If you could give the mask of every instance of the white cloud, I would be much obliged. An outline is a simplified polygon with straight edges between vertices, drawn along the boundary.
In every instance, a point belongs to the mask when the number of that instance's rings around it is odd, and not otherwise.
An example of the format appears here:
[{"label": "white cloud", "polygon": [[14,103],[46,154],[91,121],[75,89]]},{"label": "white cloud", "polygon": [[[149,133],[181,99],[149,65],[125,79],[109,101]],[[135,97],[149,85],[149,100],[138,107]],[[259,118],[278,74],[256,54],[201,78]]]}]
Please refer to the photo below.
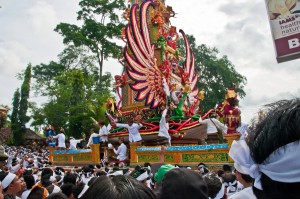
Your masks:
[{"label": "white cloud", "polygon": [[[248,83],[246,87],[246,97],[240,101],[242,112],[243,122],[249,121],[262,105],[279,99],[296,97],[300,95],[299,77],[300,73],[300,59],[280,64],[276,62],[270,29],[264,1],[258,0],[220,0],[216,1],[206,0],[190,0],[186,1],[176,0],[169,0],[165,2],[172,7],[176,13],[176,18],[171,19],[172,25],[184,30],[188,34],[192,34],[196,37],[198,45],[204,43],[211,47],[215,47],[219,49],[221,55],[227,55],[229,60],[235,65],[238,72],[247,77]],[[0,104],[10,104],[14,90],[22,84],[15,79],[16,73],[24,69],[29,62],[33,64],[46,63],[52,60],[56,60],[56,56],[63,50],[62,37],[52,30],[59,22],[76,23],[76,13],[78,9],[78,0],[72,0],[65,1],[59,0],[28,0],[24,1],[10,0],[1,2],[0,15],[0,25],[1,29],[0,42],[0,91],[1,95]],[[120,73],[122,69],[117,61],[108,60],[105,64],[104,71],[108,71],[115,75]]]}]

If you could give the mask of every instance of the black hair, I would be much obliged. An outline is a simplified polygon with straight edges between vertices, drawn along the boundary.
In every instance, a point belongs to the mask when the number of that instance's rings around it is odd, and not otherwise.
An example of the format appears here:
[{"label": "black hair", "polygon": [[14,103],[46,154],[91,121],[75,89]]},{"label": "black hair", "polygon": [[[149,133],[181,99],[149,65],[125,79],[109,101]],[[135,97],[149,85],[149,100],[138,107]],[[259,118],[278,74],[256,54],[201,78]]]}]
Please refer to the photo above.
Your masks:
[{"label": "black hair", "polygon": [[71,197],[70,196],[73,192],[73,187],[74,189],[75,185],[71,183],[65,183],[67,184],[63,184],[60,188],[63,194],[64,193],[67,197]]},{"label": "black hair", "polygon": [[108,174],[104,171],[100,171],[96,173],[96,175],[97,177],[105,175],[103,176],[105,176]]},{"label": "black hair", "polygon": [[208,189],[206,184],[202,176],[198,173],[192,170],[184,168],[174,168],[165,174],[164,178],[161,184],[162,185],[161,190],[161,195],[160,199],[186,198],[193,199],[207,199],[208,197]]},{"label": "black hair", "polygon": [[73,187],[72,191],[73,193],[74,198],[77,199],[78,199],[78,197],[84,188],[85,184],[86,183],[81,182],[80,183]]},{"label": "black hair", "polygon": [[296,99],[292,100],[282,100],[265,106],[268,111],[265,118],[259,123],[255,126],[249,140],[249,145],[253,159],[259,164],[266,160],[269,155],[277,149],[283,146],[295,141],[300,140],[300,99]]},{"label": "black hair", "polygon": [[204,180],[206,183],[208,187],[208,196],[211,198],[215,198],[218,193],[221,189],[222,187],[222,183],[220,179],[219,179],[217,175],[211,173],[209,174],[204,175]]},{"label": "black hair", "polygon": [[231,172],[232,170],[231,166],[226,164],[224,165],[223,166],[223,171]]},{"label": "black hair", "polygon": [[254,181],[254,179],[249,175],[238,172],[241,174],[242,179],[248,183],[253,183]]},{"label": "black hair", "polygon": [[27,198],[28,199],[30,199],[43,198],[44,192],[44,188],[38,187],[40,186],[35,186],[30,192]]},{"label": "black hair", "polygon": [[49,195],[46,199],[68,199],[66,195],[62,193],[58,192],[60,193],[53,193]]},{"label": "black hair", "polygon": [[92,177],[89,181],[87,185],[90,186],[94,183],[97,178],[98,177]]},{"label": "black hair", "polygon": [[76,184],[76,178],[77,178],[75,174],[68,172],[67,172],[63,179],[63,183],[66,184],[66,183],[70,183],[74,185]]},{"label": "black hair", "polygon": [[224,173],[224,171],[222,170],[218,170],[217,173],[220,178]]},{"label": "black hair", "polygon": [[129,176],[118,175],[120,176],[109,177],[105,176],[101,176],[96,179],[94,183],[90,186],[86,193],[81,197],[83,198],[106,199],[129,199],[127,198],[136,199],[156,199],[156,198],[153,192],[146,186],[142,183]]},{"label": "black hair", "polygon": [[53,175],[48,174],[41,177],[41,182],[42,186],[46,188],[47,187],[53,184],[52,183],[50,180],[50,177]]},{"label": "black hair", "polygon": [[[41,177],[46,176],[44,175],[48,175],[52,176],[53,174],[53,170],[49,168],[43,168],[41,175]],[[50,177],[49,176],[49,178],[50,178]]]},{"label": "black hair", "polygon": [[23,176],[25,183],[26,181],[26,187],[27,189],[31,189],[35,184],[35,180],[33,176],[31,175],[25,175]]},{"label": "black hair", "polygon": [[[253,131],[249,137],[249,146],[252,158],[255,162],[259,164],[263,163],[271,154],[279,148],[284,146],[290,143],[300,140],[300,98],[296,98],[291,100],[281,100],[264,106],[267,113],[265,118],[256,125],[253,129]],[[279,182],[272,179],[263,173],[262,172],[261,180],[263,191],[253,187],[253,190],[257,198],[267,199],[284,198],[294,199],[299,198],[300,192],[300,182],[290,183]]]},{"label": "black hair", "polygon": [[144,167],[146,167],[150,166],[151,169],[151,164],[149,162],[145,162],[144,165]]}]

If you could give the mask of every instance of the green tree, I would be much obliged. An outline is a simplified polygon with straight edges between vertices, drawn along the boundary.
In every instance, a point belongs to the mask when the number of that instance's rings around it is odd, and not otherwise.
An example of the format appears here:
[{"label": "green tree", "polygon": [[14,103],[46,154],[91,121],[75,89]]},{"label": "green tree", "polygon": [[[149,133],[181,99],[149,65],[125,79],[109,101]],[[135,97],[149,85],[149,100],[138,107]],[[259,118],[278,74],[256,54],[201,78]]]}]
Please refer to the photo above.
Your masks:
[{"label": "green tree", "polygon": [[23,142],[24,135],[26,132],[26,124],[30,119],[31,118],[27,116],[27,112],[29,104],[28,100],[29,98],[30,89],[31,73],[31,68],[33,67],[29,63],[25,71],[21,76],[23,76],[23,82],[21,86],[21,91],[20,93],[18,88],[14,93],[13,104],[12,103],[13,107],[11,118],[11,127],[15,144],[20,146]]},{"label": "green tree", "polygon": [[83,25],[80,27],[76,25],[66,23],[62,23],[58,24],[55,30],[64,37],[63,42],[64,44],[68,44],[73,43],[76,47],[81,46],[85,46],[95,55],[99,69],[100,83],[102,80],[102,76],[103,66],[104,60],[110,57],[118,57],[120,54],[122,48],[113,41],[112,39],[116,38],[121,35],[121,31],[123,26],[124,26],[121,22],[117,13],[125,8],[123,0],[107,0],[103,1],[95,0],[82,0],[78,5],[82,8],[78,13],[77,20],[82,21]]},{"label": "green tree", "polygon": [[12,106],[12,112],[10,117],[11,123],[11,131],[14,136],[15,132],[18,132],[20,128],[20,123],[18,117],[19,104],[20,100],[20,96],[19,87],[15,92],[14,94]]},{"label": "green tree", "polygon": [[[194,53],[195,57],[195,67],[198,72],[199,76],[198,80],[197,85],[200,90],[203,89],[205,90],[205,98],[202,103],[203,111],[207,111],[210,109],[216,107],[214,106],[224,100],[226,88],[232,87],[234,83],[237,87],[236,91],[238,92],[240,98],[243,98],[246,94],[244,90],[244,85],[245,87],[247,81],[246,77],[237,72],[234,65],[233,65],[226,55],[222,57],[218,56],[219,51],[215,48],[211,48],[203,44],[197,46],[195,37],[191,35],[187,35],[188,40],[190,44],[191,48]],[[182,52],[184,48],[182,39],[180,39],[178,44],[181,52]]]}]

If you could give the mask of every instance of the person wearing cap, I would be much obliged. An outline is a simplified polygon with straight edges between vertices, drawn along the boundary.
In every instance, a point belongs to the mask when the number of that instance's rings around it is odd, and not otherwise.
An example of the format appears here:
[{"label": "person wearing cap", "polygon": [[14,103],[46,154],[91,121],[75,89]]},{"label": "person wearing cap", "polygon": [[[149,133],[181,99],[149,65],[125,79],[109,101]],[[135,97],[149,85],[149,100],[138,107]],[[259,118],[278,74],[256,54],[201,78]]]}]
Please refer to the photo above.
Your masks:
[{"label": "person wearing cap", "polygon": [[244,189],[240,191],[235,193],[228,198],[231,199],[256,199],[252,189],[253,182],[253,178],[249,175],[250,171],[249,167],[252,167],[245,161],[245,158],[240,156],[244,156],[244,155],[249,153],[249,148],[244,140],[239,140],[241,141],[234,141],[229,152],[230,157],[234,160],[234,166],[236,170],[235,173],[237,179],[244,187]]},{"label": "person wearing cap", "polygon": [[54,136],[53,137],[53,138],[58,139],[58,150],[62,150],[66,149],[65,139],[64,130],[65,129],[61,128],[58,135]]},{"label": "person wearing cap", "polygon": [[142,138],[139,132],[139,130],[143,125],[140,123],[139,122],[135,123],[133,122],[133,118],[129,118],[128,123],[128,124],[117,123],[115,124],[118,128],[119,127],[127,128],[129,133],[129,142],[141,142],[142,140]]},{"label": "person wearing cap", "polygon": [[160,198],[161,194],[161,187],[162,181],[164,177],[167,172],[173,169],[175,169],[175,166],[174,166],[170,164],[165,164],[167,165],[162,165],[157,171],[154,175],[155,185],[154,184],[155,190],[154,188],[155,195],[158,197],[156,198]]},{"label": "person wearing cap", "polygon": [[76,150],[77,148],[77,144],[78,144],[84,139],[75,139],[72,135],[70,138],[70,144],[69,149],[72,150]]},{"label": "person wearing cap", "polygon": [[1,173],[0,175],[0,179],[2,186],[4,195],[4,199],[14,199],[16,198],[16,194],[20,191],[21,191],[21,182],[19,178],[15,174],[6,172],[7,173]]},{"label": "person wearing cap", "polygon": [[262,121],[257,124],[249,136],[249,141],[246,143],[249,147],[249,152],[245,153],[238,158],[243,158],[244,166],[248,167],[250,176],[255,179],[253,186],[253,191],[257,198],[278,199],[278,198],[295,199],[299,199],[300,193],[300,161],[299,157],[300,145],[300,99],[298,98],[288,100],[281,100],[265,106],[266,112],[266,116]]}]

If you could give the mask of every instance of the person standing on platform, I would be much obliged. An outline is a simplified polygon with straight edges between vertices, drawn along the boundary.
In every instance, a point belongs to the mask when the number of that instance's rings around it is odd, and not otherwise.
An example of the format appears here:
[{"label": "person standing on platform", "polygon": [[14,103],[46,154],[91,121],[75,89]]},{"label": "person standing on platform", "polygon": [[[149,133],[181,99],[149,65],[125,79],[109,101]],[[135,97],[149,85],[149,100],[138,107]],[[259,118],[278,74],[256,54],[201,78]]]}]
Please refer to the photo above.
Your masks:
[{"label": "person standing on platform", "polygon": [[90,147],[91,144],[95,144],[93,140],[94,139],[92,138],[99,137],[99,134],[95,133],[95,130],[92,128],[90,131],[90,137],[86,147]]},{"label": "person standing on platform", "polygon": [[139,129],[143,126],[140,122],[134,123],[132,118],[130,118],[128,122],[128,124],[126,124],[116,123],[116,126],[119,127],[127,128],[129,132],[129,142],[141,142],[142,140],[142,138],[139,132]]},{"label": "person standing on platform", "polygon": [[64,130],[65,129],[61,128],[59,134],[57,136],[53,136],[53,138],[58,139],[58,150],[65,150],[66,148],[65,139]]},{"label": "person standing on platform", "polygon": [[76,150],[77,148],[77,144],[78,144],[84,139],[78,139],[78,140],[71,136],[70,139],[70,145],[69,149],[72,150]]},{"label": "person standing on platform", "polygon": [[168,131],[169,131],[169,120],[170,118],[168,114],[167,116],[168,107],[166,107],[163,111],[159,126],[160,128],[159,127],[159,132],[158,137],[161,137],[168,140],[169,145],[171,145],[171,138]]},{"label": "person standing on platform", "polygon": [[107,134],[108,136],[108,131],[106,126],[105,125],[104,121],[102,120],[100,120],[99,123],[99,132],[100,142],[105,143],[109,142],[108,141],[108,137]]}]

